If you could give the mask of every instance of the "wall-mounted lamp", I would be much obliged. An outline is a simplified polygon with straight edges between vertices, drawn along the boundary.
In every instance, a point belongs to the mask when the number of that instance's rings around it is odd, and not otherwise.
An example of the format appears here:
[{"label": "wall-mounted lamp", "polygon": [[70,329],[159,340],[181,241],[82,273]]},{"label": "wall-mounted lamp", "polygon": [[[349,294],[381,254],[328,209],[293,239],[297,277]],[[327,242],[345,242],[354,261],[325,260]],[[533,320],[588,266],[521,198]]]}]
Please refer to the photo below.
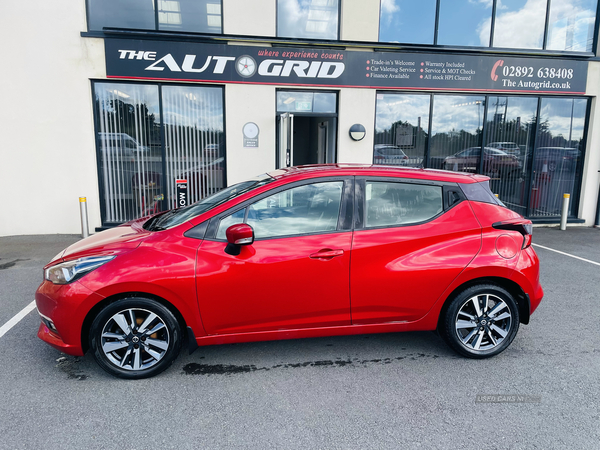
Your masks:
[{"label": "wall-mounted lamp", "polygon": [[362,140],[365,136],[366,134],[366,130],[364,126],[360,124],[355,124],[350,127],[349,132],[351,139],[358,141]]}]

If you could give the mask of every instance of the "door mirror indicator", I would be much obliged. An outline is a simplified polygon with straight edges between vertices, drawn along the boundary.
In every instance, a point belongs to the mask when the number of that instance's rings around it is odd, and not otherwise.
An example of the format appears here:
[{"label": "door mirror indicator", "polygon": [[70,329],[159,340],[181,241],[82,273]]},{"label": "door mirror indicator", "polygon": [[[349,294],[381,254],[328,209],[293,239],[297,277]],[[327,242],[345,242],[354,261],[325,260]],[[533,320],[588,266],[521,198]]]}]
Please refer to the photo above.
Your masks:
[{"label": "door mirror indicator", "polygon": [[251,245],[254,241],[254,232],[252,227],[247,224],[236,224],[227,228],[226,232],[226,236],[228,244],[225,249],[226,253],[236,256],[240,254],[241,247],[245,245]]}]

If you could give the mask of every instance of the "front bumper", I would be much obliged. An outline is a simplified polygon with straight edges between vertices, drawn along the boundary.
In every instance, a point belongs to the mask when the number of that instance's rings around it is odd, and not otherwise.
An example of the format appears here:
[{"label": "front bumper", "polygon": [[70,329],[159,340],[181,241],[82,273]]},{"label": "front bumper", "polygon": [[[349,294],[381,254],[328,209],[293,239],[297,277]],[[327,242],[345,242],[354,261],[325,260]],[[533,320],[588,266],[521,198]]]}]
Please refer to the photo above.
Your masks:
[{"label": "front bumper", "polygon": [[[36,291],[35,298],[38,311],[44,318],[38,330],[38,337],[45,342],[62,352],[76,356],[82,356],[84,352],[81,338],[82,334],[82,327],[87,314],[93,306],[104,298],[76,281],[66,285],[57,285],[45,280]],[[48,320],[52,322],[56,329],[52,330],[47,324]]]}]

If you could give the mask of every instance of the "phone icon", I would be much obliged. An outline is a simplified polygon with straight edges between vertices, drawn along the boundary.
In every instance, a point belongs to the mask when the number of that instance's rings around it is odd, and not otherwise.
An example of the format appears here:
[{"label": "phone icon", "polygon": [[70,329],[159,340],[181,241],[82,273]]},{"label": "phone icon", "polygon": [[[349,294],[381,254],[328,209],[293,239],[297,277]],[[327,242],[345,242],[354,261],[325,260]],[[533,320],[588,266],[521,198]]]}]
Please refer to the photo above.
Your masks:
[{"label": "phone icon", "polygon": [[492,81],[497,81],[498,77],[498,75],[496,75],[496,70],[499,66],[503,66],[504,62],[503,60],[498,60],[494,65],[491,72],[491,77]]}]

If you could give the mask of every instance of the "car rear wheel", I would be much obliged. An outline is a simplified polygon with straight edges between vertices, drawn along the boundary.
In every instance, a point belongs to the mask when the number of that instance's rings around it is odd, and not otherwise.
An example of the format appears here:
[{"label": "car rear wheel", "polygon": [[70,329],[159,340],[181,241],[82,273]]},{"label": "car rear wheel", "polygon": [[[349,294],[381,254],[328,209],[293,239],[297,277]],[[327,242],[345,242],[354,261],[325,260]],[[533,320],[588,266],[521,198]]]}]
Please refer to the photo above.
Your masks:
[{"label": "car rear wheel", "polygon": [[90,347],[97,362],[105,371],[120,378],[139,379],[153,376],[167,369],[177,356],[182,346],[181,329],[177,320],[171,311],[157,301],[145,298],[137,297],[120,300],[107,306],[94,319],[89,335]]},{"label": "car rear wheel", "polygon": [[517,305],[511,294],[499,286],[488,284],[482,284],[470,287],[456,296],[450,303],[440,325],[440,333],[449,346],[463,356],[479,359],[494,356],[502,352],[511,344],[519,328],[519,314]]}]

